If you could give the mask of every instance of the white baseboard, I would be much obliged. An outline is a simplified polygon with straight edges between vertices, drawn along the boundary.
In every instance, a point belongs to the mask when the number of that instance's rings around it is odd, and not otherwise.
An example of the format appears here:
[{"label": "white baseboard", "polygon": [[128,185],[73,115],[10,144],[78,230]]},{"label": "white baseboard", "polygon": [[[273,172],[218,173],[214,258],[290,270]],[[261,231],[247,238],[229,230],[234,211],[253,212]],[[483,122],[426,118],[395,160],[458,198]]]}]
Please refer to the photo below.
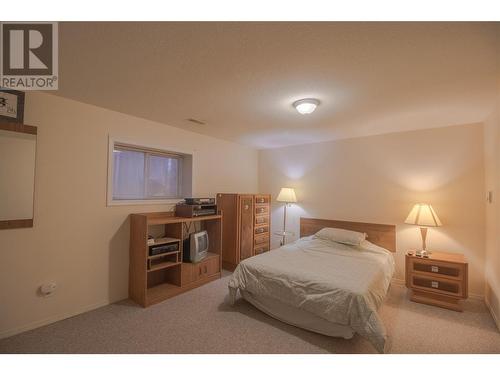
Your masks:
[{"label": "white baseboard", "polygon": [[500,321],[498,317],[496,315],[488,299],[489,298],[484,298],[484,301],[495,323],[498,329],[500,330]]},{"label": "white baseboard", "polygon": [[24,332],[57,322],[58,321],[66,319],[110,304],[110,301],[102,301],[102,302],[86,306],[72,312],[60,314],[44,319],[37,321],[18,327],[17,327],[0,332],[0,339],[6,338]]},{"label": "white baseboard", "polygon": [[482,294],[468,293],[468,298],[476,300],[483,301],[484,303],[485,299],[485,296]]}]

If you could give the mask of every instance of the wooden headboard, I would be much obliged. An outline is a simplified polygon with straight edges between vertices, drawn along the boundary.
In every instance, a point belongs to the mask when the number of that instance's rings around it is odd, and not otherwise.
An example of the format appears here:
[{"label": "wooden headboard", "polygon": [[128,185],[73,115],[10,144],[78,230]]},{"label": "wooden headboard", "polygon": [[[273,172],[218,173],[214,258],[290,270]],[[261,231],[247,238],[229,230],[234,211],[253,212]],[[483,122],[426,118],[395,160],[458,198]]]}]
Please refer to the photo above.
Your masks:
[{"label": "wooden headboard", "polygon": [[300,217],[300,237],[303,237],[315,234],[319,230],[326,227],[343,229],[366,233],[367,235],[367,240],[392,252],[396,251],[396,225],[379,224],[355,222],[332,220],[322,219],[306,218]]}]

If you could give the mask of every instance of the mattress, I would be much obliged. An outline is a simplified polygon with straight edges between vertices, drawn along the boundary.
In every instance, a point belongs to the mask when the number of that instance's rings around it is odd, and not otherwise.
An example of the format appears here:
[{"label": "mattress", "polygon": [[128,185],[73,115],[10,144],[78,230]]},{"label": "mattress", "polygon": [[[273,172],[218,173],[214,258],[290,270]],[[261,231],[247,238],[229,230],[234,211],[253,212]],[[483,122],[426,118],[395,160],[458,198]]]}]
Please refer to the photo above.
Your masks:
[{"label": "mattress", "polygon": [[250,293],[243,290],[241,293],[242,297],[260,310],[276,319],[288,324],[314,332],[328,336],[349,339],[353,337],[354,331],[348,326],[343,325],[330,322],[320,317],[300,309],[283,303],[273,298],[259,296],[255,296]]},{"label": "mattress", "polygon": [[[229,280],[230,299],[234,302],[239,289],[242,296],[261,310],[281,320],[296,326],[332,336],[351,338],[346,327],[368,339],[379,352],[383,352],[387,338],[386,330],[378,315],[377,310],[386,296],[394,270],[394,259],[390,252],[367,241],[358,246],[346,245],[310,236],[272,251],[246,259],[240,263]],[[325,327],[329,322],[333,327]]]}]

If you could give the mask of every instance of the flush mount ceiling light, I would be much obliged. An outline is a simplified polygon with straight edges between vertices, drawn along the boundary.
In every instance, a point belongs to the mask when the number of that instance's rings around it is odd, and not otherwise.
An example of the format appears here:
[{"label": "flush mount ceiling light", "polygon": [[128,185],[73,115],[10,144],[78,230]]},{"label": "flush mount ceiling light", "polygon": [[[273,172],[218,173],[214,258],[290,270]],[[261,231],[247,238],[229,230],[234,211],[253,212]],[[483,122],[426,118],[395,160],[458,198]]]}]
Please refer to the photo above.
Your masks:
[{"label": "flush mount ceiling light", "polygon": [[303,115],[312,113],[320,103],[319,100],[312,98],[308,98],[304,99],[301,99],[294,102],[293,105],[298,112]]}]

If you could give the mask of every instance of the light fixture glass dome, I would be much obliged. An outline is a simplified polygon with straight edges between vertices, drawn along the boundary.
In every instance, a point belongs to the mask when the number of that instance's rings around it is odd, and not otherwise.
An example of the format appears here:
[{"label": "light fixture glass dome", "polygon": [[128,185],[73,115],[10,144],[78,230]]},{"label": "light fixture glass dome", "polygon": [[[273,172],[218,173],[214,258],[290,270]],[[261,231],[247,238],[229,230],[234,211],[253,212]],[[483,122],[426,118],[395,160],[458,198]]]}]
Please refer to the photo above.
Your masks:
[{"label": "light fixture glass dome", "polygon": [[309,114],[313,112],[319,104],[319,100],[312,98],[307,98],[305,99],[301,99],[294,102],[293,105],[297,111],[301,114]]}]

